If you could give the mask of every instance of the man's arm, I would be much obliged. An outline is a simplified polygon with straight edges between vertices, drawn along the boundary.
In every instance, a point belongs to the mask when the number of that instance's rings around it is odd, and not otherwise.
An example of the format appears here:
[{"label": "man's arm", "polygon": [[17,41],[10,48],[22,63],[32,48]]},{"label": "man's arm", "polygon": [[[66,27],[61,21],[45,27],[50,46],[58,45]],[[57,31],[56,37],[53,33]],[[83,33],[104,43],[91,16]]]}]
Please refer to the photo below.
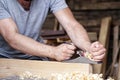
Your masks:
[{"label": "man's arm", "polygon": [[105,49],[102,44],[101,44],[98,42],[91,43],[87,33],[83,26],[77,22],[75,18],[73,17],[72,13],[69,8],[66,8],[64,9],[54,13],[60,23],[61,23],[68,34],[72,41],[76,46],[84,51],[85,51],[89,52],[93,54],[95,60],[98,61],[102,60],[105,54],[103,53],[105,53]]},{"label": "man's arm", "polygon": [[63,26],[66,31],[71,39],[72,39],[73,43],[79,47],[80,48],[86,51],[87,50],[88,50],[91,44],[90,40],[89,39],[88,35],[86,31],[81,24],[79,24],[73,16],[69,8],[65,8],[65,9],[59,11],[55,13],[55,15],[59,21]]},{"label": "man's arm", "polygon": [[9,45],[18,50],[22,51],[23,53],[27,53],[33,55],[39,56],[43,56],[50,57],[51,54],[50,54],[54,48],[50,46],[47,46],[37,42],[32,39],[27,37],[20,34],[19,33],[19,32],[15,23],[14,22],[11,18],[6,19],[0,20],[0,33],[9,44]]},{"label": "man's arm", "polygon": [[37,56],[41,56],[46,57],[53,58],[59,61],[63,60],[68,59],[71,57],[74,52],[73,49],[74,51],[75,47],[71,45],[65,44],[55,47],[46,45],[38,42],[30,38],[19,33],[19,31],[16,25],[12,19],[10,18],[6,18],[8,19],[4,19],[0,20],[0,33],[8,43],[10,46],[17,50],[19,50],[24,53]]}]

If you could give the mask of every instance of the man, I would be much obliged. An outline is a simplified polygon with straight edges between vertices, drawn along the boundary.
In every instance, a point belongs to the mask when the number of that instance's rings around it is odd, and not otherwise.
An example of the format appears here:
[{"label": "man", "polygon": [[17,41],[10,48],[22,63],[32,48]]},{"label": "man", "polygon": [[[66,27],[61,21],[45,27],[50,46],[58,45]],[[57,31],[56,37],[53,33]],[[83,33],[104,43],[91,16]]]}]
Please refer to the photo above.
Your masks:
[{"label": "man", "polygon": [[[84,51],[86,51],[92,54],[94,60],[97,61],[101,61],[104,57],[105,53],[105,49],[102,44],[101,44],[98,42],[91,43],[89,39],[86,31],[81,24],[80,24],[76,21],[67,5],[64,0],[0,0],[0,45],[0,57],[6,58],[10,58],[29,59],[34,59],[47,60],[47,58],[52,58],[57,60],[58,61],[67,60],[65,59],[70,59],[71,57],[74,53],[75,48],[76,49],[75,45],[76,46]],[[44,44],[42,39],[40,36],[40,32],[42,25],[44,22],[49,10],[53,13],[58,20],[63,26],[63,28],[64,28],[71,39],[74,45],[64,44],[62,44],[58,46],[51,46]]]}]

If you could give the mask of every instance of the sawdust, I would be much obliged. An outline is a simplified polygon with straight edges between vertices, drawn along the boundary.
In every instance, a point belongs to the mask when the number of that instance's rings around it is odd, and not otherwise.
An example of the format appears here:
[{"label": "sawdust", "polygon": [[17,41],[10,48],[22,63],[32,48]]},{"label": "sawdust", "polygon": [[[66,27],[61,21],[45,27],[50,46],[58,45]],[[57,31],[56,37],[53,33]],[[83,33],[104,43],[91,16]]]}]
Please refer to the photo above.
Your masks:
[{"label": "sawdust", "polygon": [[90,73],[92,74],[87,74],[78,72],[64,73],[52,73],[50,76],[52,77],[49,79],[41,77],[43,76],[34,75],[31,73],[27,71],[27,72],[24,73],[18,76],[12,76],[4,78],[1,78],[0,80],[115,80],[111,78],[108,79],[104,79],[102,78],[102,74],[94,74]]},{"label": "sawdust", "polygon": [[10,77],[2,78],[0,80],[47,80],[47,79],[40,78],[34,77],[24,77],[24,79],[20,79],[22,78],[19,76],[8,76]]}]

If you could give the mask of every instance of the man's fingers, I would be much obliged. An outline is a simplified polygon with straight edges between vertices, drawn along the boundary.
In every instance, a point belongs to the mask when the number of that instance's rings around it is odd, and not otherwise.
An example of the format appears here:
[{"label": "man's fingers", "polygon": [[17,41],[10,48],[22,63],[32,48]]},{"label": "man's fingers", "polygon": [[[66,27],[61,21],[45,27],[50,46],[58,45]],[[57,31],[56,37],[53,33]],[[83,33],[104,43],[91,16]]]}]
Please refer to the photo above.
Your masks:
[{"label": "man's fingers", "polygon": [[99,56],[95,56],[93,59],[96,61],[102,61],[104,58],[105,54],[103,54]]},{"label": "man's fingers", "polygon": [[91,50],[92,52],[96,52],[102,49],[104,49],[104,47],[101,43],[97,42],[94,42],[91,46]]},{"label": "man's fingers", "polygon": [[105,53],[106,51],[106,49],[102,49],[97,52],[93,52],[92,55],[95,56],[99,56]]},{"label": "man's fingers", "polygon": [[77,48],[72,44],[68,44],[66,47],[69,49],[74,50]]},{"label": "man's fingers", "polygon": [[65,60],[68,59],[69,59],[74,55],[70,54],[64,54],[63,57]]},{"label": "man's fingers", "polygon": [[65,50],[67,51],[63,52],[63,56],[66,57],[72,57],[75,52],[76,51],[69,50]]},{"label": "man's fingers", "polygon": [[64,53],[69,54],[74,54],[76,52],[73,50],[68,50],[70,49],[63,51]]},{"label": "man's fingers", "polygon": [[96,61],[100,61],[104,58],[105,54],[105,50],[101,50],[98,52],[92,53],[94,61],[95,60]]},{"label": "man's fingers", "polygon": [[91,46],[94,47],[98,48],[100,43],[97,41],[95,42],[93,42]]}]

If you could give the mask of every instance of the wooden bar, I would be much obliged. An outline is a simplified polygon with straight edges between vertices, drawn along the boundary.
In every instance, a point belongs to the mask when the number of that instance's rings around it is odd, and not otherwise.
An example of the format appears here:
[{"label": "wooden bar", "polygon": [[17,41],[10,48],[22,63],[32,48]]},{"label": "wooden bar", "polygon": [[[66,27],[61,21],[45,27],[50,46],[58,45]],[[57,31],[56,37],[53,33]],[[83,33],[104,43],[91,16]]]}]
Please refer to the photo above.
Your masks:
[{"label": "wooden bar", "polygon": [[35,75],[41,75],[45,77],[49,77],[51,74],[52,73],[57,73],[72,72],[79,72],[88,73],[92,73],[92,68],[90,64],[73,63],[67,63],[47,61],[42,61],[30,60],[26,60],[10,59],[0,59],[0,78],[13,75],[18,75],[23,73],[27,71]]},{"label": "wooden bar", "polygon": [[119,48],[118,52],[119,56],[118,65],[118,71],[117,80],[120,80],[120,40],[119,42],[119,46],[118,44]]},{"label": "wooden bar", "polygon": [[[53,39],[61,38],[65,38],[69,39],[69,38],[65,31],[61,30],[57,31],[49,30],[46,30],[42,31],[42,32],[41,36],[45,39],[51,40],[50,39],[52,40]],[[98,40],[97,39],[97,33],[95,32],[88,32],[88,35],[92,41]]]},{"label": "wooden bar", "polygon": [[[75,6],[71,9],[76,10],[107,10],[107,9],[111,10],[116,9],[120,9],[120,2],[103,2],[95,3],[89,2],[91,3],[83,3],[80,5],[76,3],[76,5],[73,5]],[[75,3],[74,2],[74,4],[75,4]],[[112,6],[111,7],[111,5],[112,5]]]},{"label": "wooden bar", "polygon": [[114,72],[114,70],[115,66],[113,66],[117,63],[117,59],[119,52],[119,41],[118,43],[119,39],[119,26],[115,26],[113,30],[114,30],[113,35],[113,53],[112,58],[113,58],[111,66],[111,72],[108,74],[112,75]]},{"label": "wooden bar", "polygon": [[112,29],[114,30],[113,35],[113,60],[115,55],[114,53],[118,53],[116,52],[118,47],[119,34],[119,26],[116,26]]},{"label": "wooden bar", "polygon": [[[108,49],[109,37],[110,31],[109,33],[111,21],[112,20],[111,17],[107,17],[102,19],[101,27],[100,31],[99,40],[104,46],[106,49],[107,51]],[[101,73],[105,74],[106,69],[107,55],[108,55],[106,50],[106,54],[105,57],[103,61],[103,64],[97,64],[93,66],[93,69],[94,73]]]}]

